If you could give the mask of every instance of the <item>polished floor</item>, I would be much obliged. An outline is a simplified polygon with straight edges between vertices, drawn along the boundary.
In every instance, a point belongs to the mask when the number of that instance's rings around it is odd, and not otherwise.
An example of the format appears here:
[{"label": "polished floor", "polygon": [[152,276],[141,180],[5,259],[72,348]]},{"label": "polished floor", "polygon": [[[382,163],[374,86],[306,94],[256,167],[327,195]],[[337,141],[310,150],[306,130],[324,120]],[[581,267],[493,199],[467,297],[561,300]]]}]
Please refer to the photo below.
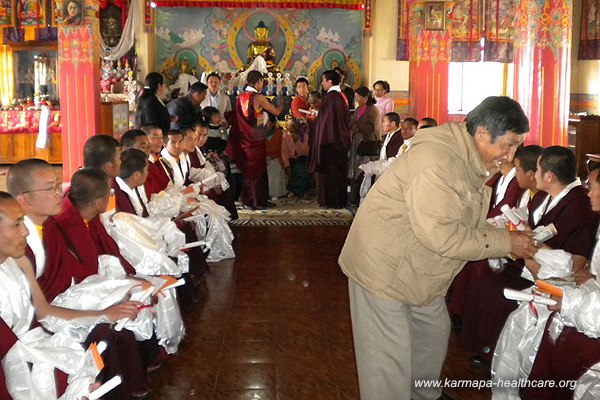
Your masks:
[{"label": "polished floor", "polygon": [[[337,258],[349,227],[234,227],[236,259],[212,265],[205,278],[198,282],[199,298],[194,308],[185,314],[187,336],[176,356],[150,375],[151,399],[163,399],[276,400],[325,400],[358,399],[358,388],[353,350],[346,281],[337,264]],[[468,356],[458,348],[453,337],[443,375],[456,379],[486,379],[486,374],[468,366]],[[475,400],[490,398],[489,392],[455,390],[447,391],[454,399]]]}]

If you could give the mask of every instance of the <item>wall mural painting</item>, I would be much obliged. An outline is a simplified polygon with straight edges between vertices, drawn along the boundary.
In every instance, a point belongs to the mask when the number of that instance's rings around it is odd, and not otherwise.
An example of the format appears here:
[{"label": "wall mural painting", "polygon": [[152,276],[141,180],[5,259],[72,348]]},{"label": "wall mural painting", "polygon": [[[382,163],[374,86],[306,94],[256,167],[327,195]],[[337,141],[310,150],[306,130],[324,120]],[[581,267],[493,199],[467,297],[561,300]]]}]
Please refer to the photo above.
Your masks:
[{"label": "wall mural painting", "polygon": [[297,9],[191,8],[160,8],[155,10],[156,42],[156,69],[166,77],[169,85],[173,85],[182,72],[200,78],[203,72],[230,73],[234,78],[228,82],[230,91],[235,83],[235,74],[247,63],[248,45],[255,40],[255,29],[262,20],[268,29],[268,40],[274,47],[276,67],[293,81],[299,76],[307,76],[313,89],[322,72],[338,65],[348,71],[348,83],[356,87],[360,84],[360,72],[362,68],[363,11],[324,9],[301,10]]},{"label": "wall mural painting", "polygon": [[600,60],[600,0],[583,0],[582,18],[581,25],[581,34],[579,46],[578,59],[581,60]]},{"label": "wall mural painting", "polygon": [[516,9],[517,5],[515,0],[500,0],[490,2],[488,7],[489,11],[486,19],[487,23],[487,39],[485,57],[485,61],[491,61],[509,63],[513,61],[514,57],[514,48],[513,43],[516,37],[516,31],[515,27],[516,19]]},{"label": "wall mural painting", "polygon": [[449,16],[449,26],[452,38],[451,53],[452,61],[460,62],[477,61],[480,59],[480,45],[479,43],[481,35],[481,0],[456,0]]}]

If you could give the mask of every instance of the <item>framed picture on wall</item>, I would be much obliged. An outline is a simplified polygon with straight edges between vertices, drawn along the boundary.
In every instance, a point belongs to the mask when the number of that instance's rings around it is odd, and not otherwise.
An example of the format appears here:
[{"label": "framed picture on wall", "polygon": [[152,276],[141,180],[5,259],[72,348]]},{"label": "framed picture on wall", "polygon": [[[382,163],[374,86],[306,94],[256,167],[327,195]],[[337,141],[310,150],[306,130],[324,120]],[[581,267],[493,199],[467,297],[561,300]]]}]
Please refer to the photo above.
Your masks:
[{"label": "framed picture on wall", "polygon": [[82,0],[64,0],[63,3],[64,7],[63,14],[64,18],[62,21],[62,25],[80,25],[82,22],[83,9],[82,8]]},{"label": "framed picture on wall", "polygon": [[425,30],[445,30],[445,12],[444,2],[425,2]]}]

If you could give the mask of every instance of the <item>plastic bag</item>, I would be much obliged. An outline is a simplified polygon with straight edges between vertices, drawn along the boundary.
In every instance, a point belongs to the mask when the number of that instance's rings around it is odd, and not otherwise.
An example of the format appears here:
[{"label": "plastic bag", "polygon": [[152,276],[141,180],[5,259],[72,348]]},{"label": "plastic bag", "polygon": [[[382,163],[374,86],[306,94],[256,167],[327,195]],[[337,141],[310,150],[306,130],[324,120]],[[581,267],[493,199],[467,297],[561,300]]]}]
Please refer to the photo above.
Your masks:
[{"label": "plastic bag", "polygon": [[541,267],[537,275],[540,280],[551,278],[565,278],[571,276],[573,262],[571,254],[563,250],[557,249],[556,250],[550,249],[539,249],[534,256],[534,260],[538,262]]},{"label": "plastic bag", "polygon": [[359,191],[360,195],[361,201],[365,198],[372,185],[371,181],[374,175],[377,179],[388,168],[395,159],[396,158],[391,158],[386,160],[381,160],[371,161],[361,165],[359,167],[365,174]]},{"label": "plastic bag", "polygon": [[574,394],[574,400],[595,400],[600,399],[600,363],[597,363],[585,372],[578,380],[575,387]]},{"label": "plastic bag", "polygon": [[[546,306],[535,306],[536,316],[530,303],[521,303],[517,309],[511,313],[505,324],[495,348],[491,371],[492,382],[494,383],[492,396],[493,400],[508,400],[519,399],[519,388],[499,384],[499,382],[514,382],[529,376],[543,335],[546,322],[551,313]],[[529,288],[522,292],[531,293],[533,289]]]},{"label": "plastic bag", "polygon": [[[115,304],[127,297],[134,286],[139,285],[138,281],[127,279],[122,279],[114,280],[104,278],[98,275],[93,275],[88,277],[78,284],[72,286],[64,292],[59,295],[52,301],[52,305],[77,310],[102,310]],[[40,321],[45,328],[53,332],[57,333],[61,332],[79,342],[84,342],[91,330],[99,323],[110,322],[104,317],[94,317],[78,318],[70,320],[66,320],[53,316],[47,316]]]},{"label": "plastic bag", "polygon": [[591,338],[600,338],[600,285],[597,281],[592,279],[586,282],[578,288],[567,287],[563,287],[563,296],[561,308],[561,320],[565,325],[574,327],[579,331]]},{"label": "plastic bag", "polygon": [[155,308],[156,316],[155,322],[156,326],[156,334],[160,345],[162,345],[169,354],[173,354],[177,352],[179,344],[185,335],[185,329],[176,298],[176,293],[174,289],[168,289],[161,292],[159,301]]},{"label": "plastic bag", "polygon": [[226,259],[235,257],[235,253],[233,249],[232,244],[234,237],[228,223],[230,219],[229,212],[223,207],[204,196],[199,196],[197,204],[198,208],[194,213],[195,218],[193,219],[196,223],[196,233],[198,238],[206,242],[206,248],[210,251],[205,259],[209,262],[217,262]]},{"label": "plastic bag", "polygon": [[168,275],[179,276],[189,270],[189,265],[185,263],[176,263],[171,257],[183,256],[181,249],[185,244],[185,234],[178,229],[174,222],[166,218],[142,218],[136,215],[120,212],[103,221],[105,227],[110,236],[116,241],[124,258],[133,265],[137,272],[148,275]]},{"label": "plastic bag", "polygon": [[19,337],[19,341],[11,348],[2,361],[7,387],[12,398],[16,400],[26,399],[47,400],[56,400],[56,386],[54,374],[54,368],[59,369],[67,374],[82,377],[88,376],[87,381],[92,382],[97,372],[84,368],[84,351],[80,344],[65,336],[60,334],[49,335],[39,327],[25,333]]}]

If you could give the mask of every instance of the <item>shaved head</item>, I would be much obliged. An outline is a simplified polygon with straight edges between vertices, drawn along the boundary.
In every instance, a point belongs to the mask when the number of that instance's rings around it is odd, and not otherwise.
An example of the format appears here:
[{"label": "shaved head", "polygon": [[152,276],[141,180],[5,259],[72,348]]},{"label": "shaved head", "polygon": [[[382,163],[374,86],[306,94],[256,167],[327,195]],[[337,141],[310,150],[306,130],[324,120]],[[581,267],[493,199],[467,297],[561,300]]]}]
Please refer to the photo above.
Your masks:
[{"label": "shaved head", "polygon": [[15,197],[31,189],[34,176],[37,171],[47,169],[52,169],[52,166],[47,162],[43,160],[35,158],[20,161],[10,167],[7,176],[7,189],[10,194]]}]

